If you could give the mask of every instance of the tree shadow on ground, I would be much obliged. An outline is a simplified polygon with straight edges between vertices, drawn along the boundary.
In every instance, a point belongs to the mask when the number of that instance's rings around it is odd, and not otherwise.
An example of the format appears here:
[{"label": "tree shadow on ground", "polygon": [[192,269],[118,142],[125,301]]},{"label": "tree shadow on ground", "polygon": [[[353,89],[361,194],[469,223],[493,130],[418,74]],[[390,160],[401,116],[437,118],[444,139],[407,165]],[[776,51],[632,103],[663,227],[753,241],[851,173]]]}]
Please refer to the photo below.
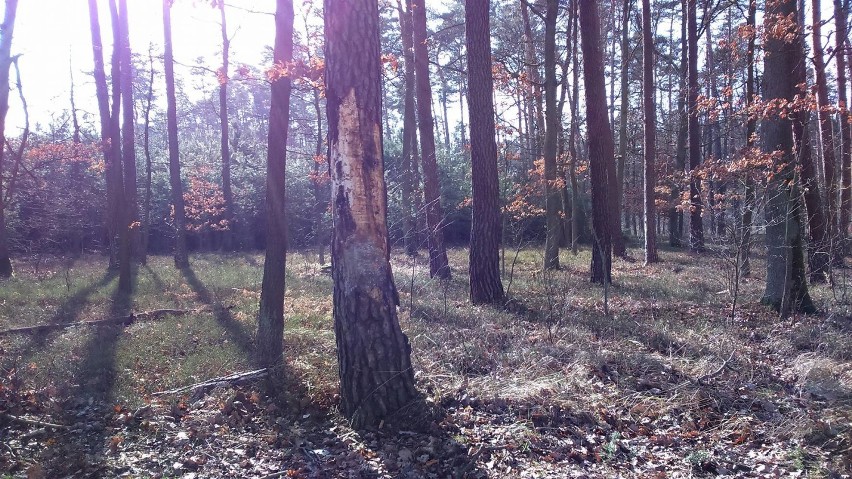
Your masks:
[{"label": "tree shadow on ground", "polygon": [[[47,320],[45,324],[62,324],[73,323],[79,320],[81,314],[87,305],[90,296],[116,278],[118,274],[117,270],[107,270],[99,280],[81,289],[64,300],[58,307],[51,317]],[[57,331],[46,331],[31,334],[24,345],[19,349],[18,355],[24,364],[29,363],[33,355],[43,350],[46,345],[60,336],[65,330],[61,329]]]},{"label": "tree shadow on ground", "polygon": [[198,277],[191,267],[180,268],[181,274],[183,275],[190,287],[204,304],[212,308],[217,321],[227,332],[240,348],[242,352],[248,355],[250,361],[254,362],[254,338],[246,332],[241,323],[234,318],[228,306],[222,303],[205,285]]}]

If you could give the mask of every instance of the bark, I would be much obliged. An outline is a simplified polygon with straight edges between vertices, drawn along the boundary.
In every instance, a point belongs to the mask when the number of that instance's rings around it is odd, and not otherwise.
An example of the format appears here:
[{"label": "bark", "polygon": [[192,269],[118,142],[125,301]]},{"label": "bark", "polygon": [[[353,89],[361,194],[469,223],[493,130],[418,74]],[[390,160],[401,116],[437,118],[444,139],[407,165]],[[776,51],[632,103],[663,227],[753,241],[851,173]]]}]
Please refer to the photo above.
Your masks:
[{"label": "bark", "polygon": [[[266,192],[267,238],[258,320],[257,341],[258,360],[262,366],[269,367],[280,363],[283,359],[284,300],[287,239],[287,228],[285,188],[287,148],[291,87],[291,78],[283,74],[272,82],[268,137]],[[292,0],[276,0],[275,41],[273,51],[274,64],[284,67],[293,60],[293,35],[294,13]]]},{"label": "bark", "polygon": [[170,12],[171,0],[163,0],[164,46],[164,69],[166,86],[167,106],[167,128],[169,163],[169,173],[175,233],[175,242],[174,259],[176,267],[181,268],[189,267],[189,263],[186,239],[186,229],[184,200],[179,153],[176,96],[175,87],[173,51]]},{"label": "bark", "polygon": [[[677,136],[675,150],[675,165],[678,171],[684,171],[686,167],[688,128],[688,121],[689,115],[686,108],[687,86],[686,78],[688,69],[687,46],[687,22],[682,17],[681,26],[681,89],[678,95],[678,109],[679,115]],[[683,219],[684,215],[677,207],[681,202],[681,192],[678,184],[673,184],[670,199],[671,205],[668,212],[669,228],[669,244],[673,247],[681,247],[683,235]]]},{"label": "bark", "polygon": [[560,216],[560,192],[557,186],[557,167],[556,163],[558,131],[560,120],[557,109],[556,93],[558,85],[556,75],[556,31],[558,16],[558,0],[546,0],[545,27],[544,58],[545,80],[545,121],[544,166],[546,234],[543,268],[550,270],[559,268],[559,249],[560,235],[562,226]]},{"label": "bark", "polygon": [[[746,179],[744,199],[744,209],[742,219],[742,227],[741,244],[742,252],[741,275],[745,277],[750,275],[751,269],[750,259],[751,241],[751,232],[753,220],[753,209],[755,205],[755,182],[749,175]],[[746,109],[750,110],[754,102],[755,91],[754,64],[755,44],[756,34],[750,37],[748,41],[746,61],[747,67],[746,90]],[[756,118],[749,114],[746,125],[746,149],[749,150],[754,147],[756,128]],[[753,30],[756,25],[756,2],[752,1],[749,5],[747,17],[747,23]]]},{"label": "bark", "polygon": [[217,6],[220,11],[220,23],[222,42],[222,64],[219,74],[219,109],[220,131],[220,144],[222,167],[222,187],[226,221],[228,226],[224,236],[224,248],[230,250],[236,248],[236,233],[237,227],[235,214],[231,175],[231,156],[229,138],[228,90],[230,53],[230,40],[228,36],[224,0],[218,0]]},{"label": "bark", "polygon": [[573,47],[571,52],[573,69],[572,74],[572,92],[570,102],[571,115],[569,139],[569,176],[571,191],[571,246],[572,254],[576,256],[578,252],[577,247],[579,232],[579,220],[578,213],[580,208],[579,187],[576,171],[577,161],[577,143],[579,127],[578,123],[579,103],[579,76],[580,64],[578,58],[579,45],[578,36],[579,27],[578,0],[570,0],[572,31],[572,41]]},{"label": "bark", "polygon": [[607,103],[604,76],[603,56],[600,35],[601,24],[597,4],[594,0],[579,0],[580,28],[581,44],[584,61],[583,71],[585,91],[587,126],[587,131],[592,132],[589,136],[589,157],[592,203],[592,229],[593,237],[591,275],[591,281],[599,283],[611,282],[612,238],[612,194],[616,185],[613,138],[609,119],[607,115]]},{"label": "bark", "polygon": [[312,165],[312,171],[315,179],[312,183],[312,189],[314,197],[314,232],[320,264],[325,264],[325,247],[327,242],[323,219],[324,215],[328,208],[330,193],[326,184],[319,179],[323,177],[321,167],[327,172],[327,162],[320,163],[319,158],[322,158],[324,141],[323,134],[323,116],[320,98],[320,93],[317,89],[313,89],[313,106],[315,111],[316,125],[315,136],[316,134],[315,151],[314,149],[315,160]]},{"label": "bark", "polygon": [[[769,197],[765,208],[766,220],[767,270],[765,291],[761,301],[785,315],[792,311],[810,312],[815,310],[806,284],[802,232],[800,217],[798,182],[795,171],[796,158],[794,152],[793,121],[788,117],[776,115],[762,121],[762,139],[764,153],[779,151],[783,154],[782,162],[768,185]],[[780,99],[791,101],[796,93],[796,76],[791,74],[801,60],[801,40],[794,28],[799,27],[794,23],[792,30],[793,41],[787,41],[780,35],[770,35],[766,40],[766,53],[764,63],[764,96],[767,100]],[[767,1],[764,23],[765,31],[774,31],[776,16],[797,18],[795,0]]]},{"label": "bark", "polygon": [[135,145],[135,127],[133,90],[134,78],[132,67],[127,0],[119,0],[119,19],[120,45],[119,56],[121,75],[122,131],[122,145],[123,173],[126,213],[127,217],[130,254],[135,261],[145,262],[142,246],[141,230],[139,226],[140,214],[138,204],[136,156]]},{"label": "bark", "polygon": [[430,276],[448,280],[451,275],[443,235],[443,219],[435,144],[434,121],[432,113],[432,94],[429,76],[429,66],[426,12],[424,4],[412,2],[412,31],[414,46],[414,61],[416,80],[418,118],[422,158],[428,244],[430,263]]},{"label": "bark", "polygon": [[118,258],[119,280],[118,290],[126,294],[132,290],[131,277],[131,227],[128,197],[125,185],[121,120],[120,116],[122,99],[122,88],[121,47],[123,43],[121,29],[121,21],[117,5],[114,0],[108,0],[108,4],[111,15],[114,47],[112,52],[111,65],[111,90],[112,98],[110,122],[110,146],[113,151],[113,166],[106,165],[106,174],[112,176],[118,193],[116,203],[114,207],[116,228],[118,236]]},{"label": "bark", "polygon": [[402,195],[404,230],[404,246],[406,253],[410,256],[416,255],[418,249],[416,211],[412,211],[416,187],[413,180],[415,175],[413,170],[417,168],[414,157],[417,146],[417,126],[415,97],[416,93],[413,48],[411,12],[410,2],[404,11],[400,1],[398,7],[403,48],[404,70],[404,93],[402,171]]},{"label": "bark", "polygon": [[499,267],[499,255],[501,234],[500,195],[498,174],[495,117],[493,98],[493,85],[490,40],[490,0],[466,2],[465,12],[467,60],[469,89],[468,93],[472,175],[473,205],[469,265],[471,302],[476,304],[501,302],[504,296]]},{"label": "bark", "polygon": [[5,216],[5,203],[2,180],[4,161],[6,155],[4,146],[6,141],[5,132],[6,117],[9,107],[9,96],[10,86],[9,77],[12,60],[11,50],[18,0],[6,0],[3,22],[0,26],[0,278],[10,278],[13,273],[7,236]]},{"label": "bark", "polygon": [[644,123],[644,187],[643,191],[644,211],[645,265],[658,261],[656,238],[656,211],[654,193],[656,181],[655,167],[656,147],[656,113],[654,79],[654,39],[652,30],[650,0],[642,0],[643,69],[643,101]]},{"label": "bark", "polygon": [[847,76],[846,67],[848,60],[848,37],[847,16],[848,12],[844,0],[834,0],[835,35],[835,52],[837,59],[837,79],[838,101],[840,109],[840,129],[841,147],[840,151],[841,157],[840,161],[841,169],[841,198],[839,220],[839,239],[845,244],[849,233],[848,229],[852,212],[852,130],[849,123],[849,108],[847,92]]},{"label": "bark", "polygon": [[695,174],[701,162],[701,142],[697,109],[698,87],[698,61],[696,7],[697,0],[684,0],[684,5],[686,9],[687,33],[687,53],[688,65],[687,92],[688,138],[690,178],[690,249],[695,252],[704,251],[704,235],[702,217],[701,180]]},{"label": "bark", "polygon": [[149,81],[144,112],[143,137],[143,152],[145,159],[145,193],[143,213],[142,234],[142,241],[141,248],[143,261],[147,256],[148,246],[150,231],[150,220],[152,193],[152,160],[150,146],[150,115],[152,110],[154,95],[154,75],[153,44],[149,48]]},{"label": "bark", "polygon": [[627,220],[627,212],[624,202],[625,174],[625,167],[628,150],[628,137],[627,130],[629,106],[629,56],[628,51],[630,47],[629,42],[630,15],[632,8],[632,0],[624,0],[622,6],[620,91],[619,140],[619,153],[617,163],[617,184],[615,205],[616,209],[615,214],[618,229],[614,231],[614,254],[622,257],[626,254],[624,242],[616,239],[616,232],[621,238],[621,216],[623,211]]},{"label": "bark", "polygon": [[529,115],[531,129],[528,127],[528,133],[531,144],[531,161],[529,167],[534,168],[533,161],[539,159],[542,154],[542,143],[541,132],[546,131],[543,97],[541,89],[543,82],[540,75],[538,62],[535,51],[535,43],[528,11],[529,5],[525,0],[521,0],[520,9],[524,30],[524,55],[525,67],[532,89],[532,95],[526,95],[534,114]]},{"label": "bark", "polygon": [[[333,309],[339,362],[341,410],[355,428],[373,426],[412,402],[416,395],[408,338],[401,331],[397,316],[398,297],[389,262],[389,245],[386,220],[387,200],[382,153],[380,37],[378,3],[368,0],[325,0],[325,67],[329,153],[333,195],[334,231],[332,245],[332,270],[334,282]],[[422,26],[425,34],[425,13],[420,4],[414,8],[416,17],[422,15]],[[419,103],[428,105],[428,96]]]},{"label": "bark", "polygon": [[828,110],[831,106],[829,98],[823,53],[821,31],[821,17],[820,4],[819,0],[813,0],[811,5],[812,17],[812,27],[813,61],[816,85],[817,102],[819,107],[817,111],[819,128],[822,144],[823,169],[826,189],[825,198],[825,208],[829,243],[822,247],[828,251],[836,253],[833,242],[837,238],[838,202],[837,180],[835,170],[835,156],[831,117]]}]

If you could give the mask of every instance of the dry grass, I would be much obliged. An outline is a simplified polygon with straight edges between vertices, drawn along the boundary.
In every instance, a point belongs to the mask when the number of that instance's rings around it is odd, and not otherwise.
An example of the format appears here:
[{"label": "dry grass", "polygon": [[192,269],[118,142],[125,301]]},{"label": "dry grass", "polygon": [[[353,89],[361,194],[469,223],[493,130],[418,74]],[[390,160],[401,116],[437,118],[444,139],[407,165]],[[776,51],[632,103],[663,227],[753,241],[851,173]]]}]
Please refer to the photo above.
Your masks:
[{"label": "dry grass", "polygon": [[[603,288],[588,283],[589,252],[562,255],[562,271],[540,272],[541,252],[523,250],[513,271],[511,301],[504,307],[472,306],[467,302],[466,251],[452,250],[453,280],[444,282],[428,279],[426,257],[392,256],[401,300],[399,319],[411,340],[418,384],[431,401],[445,410],[453,440],[463,445],[486,441],[510,451],[520,447],[526,464],[547,474],[573,462],[592,475],[626,474],[641,477],[654,470],[644,458],[657,457],[665,470],[709,471],[707,463],[731,472],[738,462],[751,469],[768,464],[783,472],[807,469],[812,475],[850,467],[852,384],[852,326],[840,279],[835,287],[819,286],[811,291],[825,315],[780,319],[758,304],[764,283],[758,278],[743,281],[736,316],[732,319],[724,262],[712,253],[697,256],[663,250],[661,263],[646,268],[639,262],[616,260],[605,314]],[[215,311],[134,323],[126,328],[72,328],[44,335],[0,337],[2,381],[49,404],[42,411],[61,419],[63,406],[91,402],[134,409],[151,401],[150,393],[253,367],[252,340],[263,259],[258,255],[197,255],[189,271],[175,271],[169,258],[154,258],[137,272],[135,293],[130,299],[115,295],[116,278],[106,274],[103,258],[87,257],[71,262],[61,258],[16,264],[18,274],[0,288],[0,328],[95,319],[160,308],[219,307]],[[299,388],[287,401],[299,409],[311,405],[334,413],[337,389],[336,356],[331,314],[331,280],[309,252],[288,257],[285,347],[288,367]],[[482,470],[496,478],[514,475],[493,465]],[[760,274],[764,267],[758,257],[752,269]],[[584,458],[570,453],[585,448]],[[503,457],[491,450],[490,461]]]}]

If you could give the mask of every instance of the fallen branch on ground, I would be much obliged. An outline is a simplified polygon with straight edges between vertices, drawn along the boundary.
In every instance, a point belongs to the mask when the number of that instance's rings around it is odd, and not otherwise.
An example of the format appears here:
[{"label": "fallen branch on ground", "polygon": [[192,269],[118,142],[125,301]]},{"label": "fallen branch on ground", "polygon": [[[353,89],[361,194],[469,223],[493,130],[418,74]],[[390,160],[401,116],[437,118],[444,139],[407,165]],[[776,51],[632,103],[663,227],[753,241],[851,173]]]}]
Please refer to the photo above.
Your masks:
[{"label": "fallen branch on ground", "polygon": [[251,371],[234,373],[230,375],[220,377],[207,380],[203,382],[174,389],[165,391],[156,392],[151,395],[158,396],[182,393],[185,392],[202,393],[219,386],[233,386],[263,378],[268,375],[268,369],[265,368]]},{"label": "fallen branch on ground", "polygon": [[3,414],[0,417],[6,418],[13,422],[24,425],[44,427],[56,429],[67,429],[67,426],[31,419],[10,414]]},{"label": "fallen branch on ground", "polygon": [[138,320],[155,320],[167,315],[173,315],[180,316],[192,313],[206,312],[221,309],[230,309],[234,307],[231,305],[221,308],[213,308],[209,307],[193,309],[160,309],[148,311],[100,320],[80,321],[76,322],[41,324],[32,326],[16,328],[0,331],[0,336],[12,334],[17,334],[38,333],[67,328],[81,326],[115,325],[122,324],[127,326]]}]

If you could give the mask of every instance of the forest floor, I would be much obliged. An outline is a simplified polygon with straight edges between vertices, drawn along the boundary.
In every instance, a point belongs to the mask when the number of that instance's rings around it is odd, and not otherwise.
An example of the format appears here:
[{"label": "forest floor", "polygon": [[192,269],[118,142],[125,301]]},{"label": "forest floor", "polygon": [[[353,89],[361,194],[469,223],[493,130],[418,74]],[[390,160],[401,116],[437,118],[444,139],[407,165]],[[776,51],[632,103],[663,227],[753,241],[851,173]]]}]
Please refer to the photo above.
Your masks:
[{"label": "forest floor", "polygon": [[562,271],[540,272],[540,251],[507,252],[507,285],[512,300],[504,307],[473,307],[467,300],[466,250],[451,251],[452,281],[429,281],[424,258],[392,257],[401,300],[400,321],[411,340],[418,387],[425,397],[429,419],[416,427],[386,426],[374,431],[353,431],[338,413],[336,353],[331,314],[331,279],[313,254],[291,254],[288,259],[285,343],[285,390],[269,398],[264,381],[159,395],[155,393],[254,368],[251,349],[263,262],[262,254],[194,255],[189,270],[175,270],[169,257],[154,257],[137,271],[134,295],[129,298],[115,294],[117,281],[101,257],[55,258],[16,262],[16,277],[0,284],[0,330],[49,323],[69,323],[135,316],[119,323],[0,335],[0,477],[293,477],[297,478],[602,477],[850,477],[852,463],[852,270],[837,270],[834,286],[818,285],[811,290],[822,314],[781,318],[759,304],[765,266],[761,257],[754,262],[755,278],[743,279],[735,312],[731,313],[730,263],[718,253],[695,255],[664,249],[661,263],[645,268],[640,260],[614,262],[614,285],[606,290],[588,282],[589,252],[562,253]]}]

